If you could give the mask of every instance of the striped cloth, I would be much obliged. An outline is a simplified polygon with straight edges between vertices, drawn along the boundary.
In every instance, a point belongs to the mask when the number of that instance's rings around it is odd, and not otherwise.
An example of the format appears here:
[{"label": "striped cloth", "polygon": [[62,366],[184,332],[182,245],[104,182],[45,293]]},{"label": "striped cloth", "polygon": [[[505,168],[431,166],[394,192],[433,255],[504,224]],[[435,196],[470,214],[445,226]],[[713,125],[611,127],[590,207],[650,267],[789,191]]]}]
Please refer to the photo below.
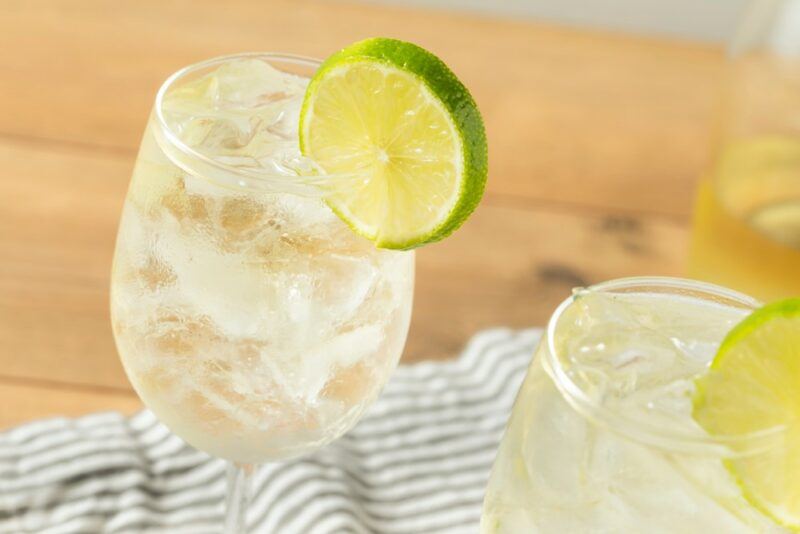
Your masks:
[{"label": "striped cloth", "polygon": [[[359,424],[342,439],[308,457],[282,464],[266,465],[253,475],[253,495],[247,515],[250,532],[291,534],[364,533],[477,533],[484,489],[493,459],[516,393],[540,333],[536,330],[515,331],[498,329],[481,332],[471,340],[459,359],[447,362],[429,362],[399,367],[377,402]],[[100,413],[76,419],[53,419],[34,422],[0,434],[0,533],[120,533],[124,532],[217,533],[221,531],[225,485],[225,463],[188,446],[162,426],[150,411],[144,411],[130,418],[113,413]]]}]

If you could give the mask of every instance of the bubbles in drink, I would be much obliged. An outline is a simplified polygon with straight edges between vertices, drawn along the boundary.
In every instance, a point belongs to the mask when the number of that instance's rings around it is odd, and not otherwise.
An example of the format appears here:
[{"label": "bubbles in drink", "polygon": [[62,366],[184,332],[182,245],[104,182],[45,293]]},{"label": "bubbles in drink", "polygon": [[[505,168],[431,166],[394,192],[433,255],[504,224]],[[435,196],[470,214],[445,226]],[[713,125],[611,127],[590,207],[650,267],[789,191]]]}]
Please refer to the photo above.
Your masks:
[{"label": "bubbles in drink", "polygon": [[745,499],[737,482],[725,466],[726,449],[721,445],[703,443],[709,436],[692,417],[693,380],[707,370],[725,334],[749,312],[745,309],[676,294],[638,293],[617,293],[590,290],[580,291],[558,320],[554,335],[554,355],[546,341],[541,343],[519,393],[498,453],[487,489],[481,526],[485,534],[510,534],[520,532],[626,532],[737,533],[784,532]]},{"label": "bubbles in drink", "polygon": [[[171,161],[158,143],[157,123],[151,120],[140,152],[122,220],[115,259],[112,299],[115,332],[125,368],[141,397],[172,430],[197,447],[215,455],[241,462],[259,462],[297,454],[332,440],[348,429],[381,388],[400,355],[409,319],[413,281],[413,255],[380,250],[348,229],[319,198],[225,187],[185,171]],[[166,94],[163,114],[173,132],[189,147],[218,162],[285,175],[288,186],[298,170],[314,168],[301,156],[297,144],[297,115],[308,80],[278,71],[261,60],[233,61]]]}]

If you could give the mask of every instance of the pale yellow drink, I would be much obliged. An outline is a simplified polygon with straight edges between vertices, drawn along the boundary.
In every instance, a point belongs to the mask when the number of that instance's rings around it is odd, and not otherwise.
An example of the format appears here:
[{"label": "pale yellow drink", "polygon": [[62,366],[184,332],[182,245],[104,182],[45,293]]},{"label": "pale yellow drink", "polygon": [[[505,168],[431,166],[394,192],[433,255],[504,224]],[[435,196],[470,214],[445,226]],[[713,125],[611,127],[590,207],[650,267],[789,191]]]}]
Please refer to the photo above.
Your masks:
[{"label": "pale yellow drink", "polygon": [[695,278],[717,282],[767,300],[800,295],[800,137],[778,136],[763,136],[731,142],[722,149],[710,177],[702,182],[697,193],[689,268],[689,275]]},{"label": "pale yellow drink", "polygon": [[800,2],[795,0],[748,1],[728,49],[726,65],[720,76],[721,86],[720,101],[716,116],[712,157],[696,196],[688,274],[692,277],[721,284],[768,301],[800,294],[800,120]]},{"label": "pale yellow drink", "polygon": [[725,440],[709,436],[692,418],[694,379],[704,374],[725,334],[757,305],[756,301],[719,287],[673,279],[629,279],[604,284],[576,292],[553,316],[521,388],[493,468],[484,503],[482,530],[484,534],[640,533],[753,533],[784,532],[781,527],[755,509],[745,498],[723,460],[741,454],[760,454],[774,444],[769,437],[733,436]]},{"label": "pale yellow drink", "polygon": [[112,311],[115,336],[127,374],[141,398],[170,429],[194,446],[219,457],[242,463],[259,463],[295,455],[321,447],[350,428],[386,382],[401,354],[409,323],[413,289],[414,253],[380,250],[345,226],[324,203],[324,185],[335,186],[336,177],[314,178],[315,166],[300,156],[297,140],[298,113],[308,79],[272,67],[277,62],[292,70],[314,70],[301,60],[252,56],[202,65],[166,84],[144,135],[120,225],[112,278]]}]

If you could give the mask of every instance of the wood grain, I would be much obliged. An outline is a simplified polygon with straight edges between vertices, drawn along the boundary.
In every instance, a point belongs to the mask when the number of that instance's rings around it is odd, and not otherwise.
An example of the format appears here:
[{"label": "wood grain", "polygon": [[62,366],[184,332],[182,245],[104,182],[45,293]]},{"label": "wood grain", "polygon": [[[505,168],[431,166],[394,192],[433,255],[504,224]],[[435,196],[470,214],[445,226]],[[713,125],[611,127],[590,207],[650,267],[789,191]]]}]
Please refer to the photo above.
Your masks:
[{"label": "wood grain", "polygon": [[123,392],[105,391],[88,388],[78,388],[51,383],[33,384],[12,382],[5,380],[0,383],[0,429],[6,429],[36,419],[50,418],[54,416],[77,417],[89,412],[106,411],[117,411],[130,415],[142,408],[141,402],[133,392]]},{"label": "wood grain", "polygon": [[395,36],[420,43],[443,57],[472,90],[485,117],[490,143],[490,178],[487,196],[473,217],[452,238],[419,251],[415,309],[404,362],[454,356],[474,331],[488,326],[540,326],[573,286],[634,274],[681,274],[683,268],[691,190],[703,164],[711,105],[721,60],[720,51],[707,46],[549,27],[544,25],[466,15],[326,1],[238,0],[231,2],[156,0],[122,3],[82,0],[12,0],[0,6],[0,70],[0,101],[7,103],[0,115],[0,427],[39,417],[111,409],[130,411],[138,407],[117,358],[109,328],[108,280],[117,220],[145,120],[158,85],[173,70],[206,57],[245,50],[283,50],[320,57],[352,41],[372,35]]},{"label": "wood grain", "polygon": [[471,334],[482,328],[497,326],[524,327],[544,325],[556,306],[569,295],[572,288],[620,277],[643,275],[679,275],[683,272],[684,252],[688,245],[685,225],[655,217],[576,213],[557,208],[521,208],[496,206],[490,198],[458,232],[438,245],[425,248],[419,251],[415,308],[406,353],[408,358],[445,358],[457,353]]},{"label": "wood grain", "polygon": [[[0,157],[13,180],[3,181],[4,194],[0,196],[0,283],[0,370],[0,376],[58,381],[67,383],[120,388],[128,387],[114,348],[108,313],[108,285],[115,230],[131,166],[130,157],[89,151],[57,150],[28,143],[0,143]],[[639,274],[676,274],[681,272],[682,251],[686,248],[683,226],[657,216],[617,216],[594,213],[574,213],[559,207],[507,207],[489,197],[463,228],[445,242],[419,250],[415,311],[405,361],[453,356],[476,329],[494,325],[527,326],[542,324],[571,287],[616,277]]]},{"label": "wood grain", "polygon": [[353,41],[372,35],[393,36],[415,41],[439,54],[455,70],[474,94],[484,114],[490,142],[491,175],[489,190],[496,193],[568,203],[683,216],[689,212],[691,190],[705,154],[710,110],[721,60],[720,51],[708,46],[556,28],[508,20],[495,20],[471,15],[334,2],[256,1],[237,0],[223,7],[216,1],[200,0],[192,2],[143,0],[123,3],[85,0],[53,1],[30,0],[5,3],[0,20],[0,49],[16,52],[0,55],[0,102],[13,102],[0,117],[0,132],[93,144],[134,152],[157,87],[173,70],[211,56],[250,50],[277,50],[322,57]]}]

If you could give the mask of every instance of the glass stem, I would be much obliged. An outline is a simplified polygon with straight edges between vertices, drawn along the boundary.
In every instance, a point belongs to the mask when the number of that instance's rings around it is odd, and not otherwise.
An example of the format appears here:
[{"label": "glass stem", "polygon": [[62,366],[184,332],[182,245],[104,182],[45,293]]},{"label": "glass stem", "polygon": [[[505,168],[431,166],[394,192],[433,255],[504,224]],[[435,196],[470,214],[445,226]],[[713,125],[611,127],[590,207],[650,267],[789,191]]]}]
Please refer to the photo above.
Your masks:
[{"label": "glass stem", "polygon": [[250,495],[250,479],[255,467],[251,464],[240,464],[229,461],[227,472],[227,491],[224,530],[224,534],[246,534],[246,516]]}]

